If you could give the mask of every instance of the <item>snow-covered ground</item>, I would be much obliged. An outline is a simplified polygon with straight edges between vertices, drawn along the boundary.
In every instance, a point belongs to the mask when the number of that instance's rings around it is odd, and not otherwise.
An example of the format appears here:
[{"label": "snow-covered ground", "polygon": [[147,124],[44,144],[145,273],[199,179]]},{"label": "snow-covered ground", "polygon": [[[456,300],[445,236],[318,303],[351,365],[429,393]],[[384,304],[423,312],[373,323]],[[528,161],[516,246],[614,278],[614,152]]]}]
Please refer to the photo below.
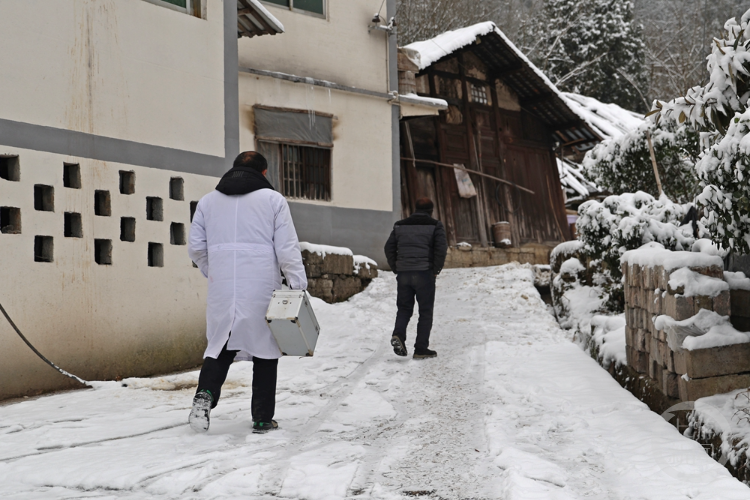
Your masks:
[{"label": "snow-covered ground", "polygon": [[246,362],[234,364],[207,435],[195,435],[185,423],[198,373],[99,384],[97,389],[58,394],[0,406],[0,498],[267,498],[312,499],[362,498],[399,499],[432,492],[424,498],[525,500],[530,499],[750,499],[750,491],[707,455],[699,444],[684,437],[625,390],[562,332],[533,287],[531,267],[514,264],[500,267],[445,271],[439,278],[432,346],[440,355],[435,359],[419,361],[394,356],[388,342],[395,313],[395,278],[386,272],[364,292],[341,304],[314,303],[323,330],[314,358],[281,360],[277,416],[281,430],[264,435],[250,433],[250,383],[253,365]]}]

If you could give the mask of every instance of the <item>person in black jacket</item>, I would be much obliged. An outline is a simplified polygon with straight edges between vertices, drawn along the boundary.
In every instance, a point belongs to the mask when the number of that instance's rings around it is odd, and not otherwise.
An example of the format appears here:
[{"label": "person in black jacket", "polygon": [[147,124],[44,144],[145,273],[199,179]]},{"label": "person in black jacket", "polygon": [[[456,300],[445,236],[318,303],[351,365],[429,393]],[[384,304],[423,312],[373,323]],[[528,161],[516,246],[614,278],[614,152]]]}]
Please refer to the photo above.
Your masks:
[{"label": "person in black jacket", "polygon": [[406,357],[408,353],[405,346],[407,326],[413,313],[415,298],[419,305],[419,317],[413,358],[418,359],[437,357],[437,353],[429,348],[429,340],[432,324],[436,277],[442,270],[447,253],[447,243],[445,229],[441,222],[432,218],[433,202],[428,198],[420,198],[416,203],[416,210],[411,216],[396,223],[384,248],[386,257],[391,270],[397,274],[397,317],[391,341],[395,354]]}]

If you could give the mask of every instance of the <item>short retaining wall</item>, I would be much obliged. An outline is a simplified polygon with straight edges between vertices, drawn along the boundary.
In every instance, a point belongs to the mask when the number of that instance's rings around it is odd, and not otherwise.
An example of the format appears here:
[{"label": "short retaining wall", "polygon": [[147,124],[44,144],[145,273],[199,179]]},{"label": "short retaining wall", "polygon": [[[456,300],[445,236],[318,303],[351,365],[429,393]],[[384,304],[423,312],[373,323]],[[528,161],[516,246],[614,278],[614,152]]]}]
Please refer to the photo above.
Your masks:
[{"label": "short retaining wall", "polygon": [[378,276],[378,268],[374,261],[366,257],[352,255],[350,249],[301,243],[302,256],[308,281],[308,291],[312,296],[317,297],[329,303],[341,302],[364,290],[374,278]]},{"label": "short retaining wall", "polygon": [[444,268],[456,268],[487,267],[507,264],[511,262],[528,263],[534,265],[544,265],[549,264],[550,254],[553,247],[539,244],[530,244],[515,248],[474,247],[469,245],[461,245],[449,248]]},{"label": "short retaining wall", "polygon": [[[720,326],[724,333],[737,340],[750,330],[750,280],[737,273],[724,272],[721,259],[710,255],[697,256],[692,252],[674,252],[657,256],[639,249],[640,255],[626,254],[623,258],[624,289],[626,306],[624,332],[621,318],[598,316],[591,321],[591,330],[582,340],[590,355],[610,373],[618,383],[674,425],[683,435],[700,443],[710,455],[741,481],[750,484],[750,373],[750,343],[744,342],[715,346],[713,341],[702,344],[710,347],[699,348],[696,342],[707,337],[712,331],[693,338],[692,350],[685,341],[677,350],[670,347],[664,327],[681,320],[682,325],[696,325],[696,318],[708,318]],[[625,340],[625,360],[622,355],[622,336]],[[731,324],[726,321],[726,316],[731,317]]]},{"label": "short retaining wall", "polygon": [[[721,291],[724,273],[720,258],[708,259],[707,255],[688,252],[670,252],[675,255],[667,264],[645,265],[624,262],[622,268],[624,279],[627,365],[637,373],[648,376],[665,396],[683,401],[689,401],[750,386],[750,343],[739,343],[717,347],[672,350],[668,344],[666,331],[656,319],[663,314],[678,322],[695,317],[702,310],[713,311],[722,316],[730,316],[733,295],[737,305],[746,298],[744,291],[730,290],[728,284]],[[710,294],[695,294],[681,286],[674,287],[676,272],[686,268],[695,279],[698,275],[710,278],[715,281],[705,280],[714,291]],[[681,266],[674,264],[682,259],[695,262],[696,256],[704,257],[699,265]]]}]

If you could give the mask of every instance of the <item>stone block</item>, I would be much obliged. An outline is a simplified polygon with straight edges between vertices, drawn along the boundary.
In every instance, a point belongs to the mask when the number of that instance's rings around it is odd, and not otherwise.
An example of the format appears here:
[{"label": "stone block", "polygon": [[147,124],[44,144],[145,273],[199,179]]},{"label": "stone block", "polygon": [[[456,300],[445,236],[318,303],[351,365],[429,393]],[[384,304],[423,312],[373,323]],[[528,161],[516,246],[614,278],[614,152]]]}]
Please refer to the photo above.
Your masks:
[{"label": "stone block", "polygon": [[378,267],[372,264],[369,264],[369,267],[363,263],[358,267],[356,276],[361,279],[365,279],[370,280],[376,278],[378,275]]},{"label": "stone block", "polygon": [[700,274],[711,277],[715,278],[724,279],[724,271],[722,266],[714,265],[713,266],[699,267],[693,266],[689,267],[689,269]]},{"label": "stone block", "polygon": [[661,373],[662,368],[659,362],[653,356],[649,356],[648,376],[656,381],[657,377],[657,372]]},{"label": "stone block", "polygon": [[655,290],[653,294],[653,299],[651,310],[652,314],[657,315],[657,316],[663,314],[663,292],[659,290]]},{"label": "stone block", "polygon": [[709,296],[693,296],[694,310],[694,314],[697,314],[701,309],[705,309],[710,311],[713,310],[713,298]]},{"label": "stone block", "polygon": [[730,290],[731,316],[750,318],[750,291],[744,290]]},{"label": "stone block", "polygon": [[642,319],[641,319],[643,326],[644,329],[649,329],[650,326],[652,326],[651,314],[646,309],[642,309]]},{"label": "stone block", "polygon": [[746,372],[750,372],[750,343],[744,343],[712,348],[691,350],[692,351],[684,350],[686,374],[692,379],[696,379],[721,376]]},{"label": "stone block", "polygon": [[691,317],[694,315],[694,309],[693,298],[680,295],[667,294],[664,298],[664,313],[669,316],[678,321],[682,321]]},{"label": "stone block", "polygon": [[654,290],[654,277],[653,279],[654,272],[653,268],[646,266],[643,269],[642,277],[643,275],[643,288],[647,290]]},{"label": "stone block", "polygon": [[[626,347],[630,348],[634,347],[635,343],[635,330],[628,326],[626,326],[625,329]],[[592,327],[592,332],[594,329],[594,327]]]},{"label": "stone block", "polygon": [[316,278],[326,274],[334,274],[352,276],[354,267],[352,255],[346,255],[328,254],[324,257],[317,253],[312,253],[306,250],[302,252],[303,262],[305,266],[306,273],[308,277]]},{"label": "stone block", "polygon": [[658,341],[658,346],[659,358],[663,367],[669,368],[671,360],[672,367],[673,365],[672,352],[667,343],[662,341]]},{"label": "stone block", "polygon": [[685,293],[685,290],[684,285],[680,285],[676,287],[674,287],[668,283],[667,286],[667,290],[668,294],[673,295],[681,295]]},{"label": "stone block", "polygon": [[332,298],[333,302],[341,302],[362,291],[362,283],[359,278],[351,276],[337,276],[333,283],[332,292]]},{"label": "stone block", "polygon": [[659,360],[659,341],[652,337],[648,341],[648,352],[654,360]]},{"label": "stone block", "polygon": [[632,368],[637,372],[641,374],[647,374],[648,370],[649,360],[648,353],[642,352],[631,348],[628,352],[628,365]]},{"label": "stone block", "polygon": [[657,337],[660,341],[667,342],[667,335],[665,330],[657,330]]},{"label": "stone block", "polygon": [[641,276],[641,266],[637,265],[633,265],[631,269],[632,275],[632,279],[631,286],[635,287],[640,288],[642,283]]},{"label": "stone block", "polygon": [[663,267],[661,266],[654,266],[652,269],[651,275],[652,279],[652,288],[655,289],[660,288],[660,279],[661,275],[663,272]]},{"label": "stone block", "polygon": [[640,329],[636,329],[634,333],[632,347],[636,350],[644,352],[647,352],[648,348],[648,344],[651,338],[649,334],[646,330]]},{"label": "stone block", "polygon": [[677,374],[664,370],[662,376],[662,392],[667,396],[673,398],[679,398],[679,383],[678,381],[679,377]]},{"label": "stone block", "polygon": [[668,355],[667,353],[666,356],[666,363],[667,361],[666,368],[667,370],[673,373],[676,373],[676,371],[674,359],[674,352],[670,350],[667,344]]},{"label": "stone block", "polygon": [[313,278],[308,278],[308,286],[307,290],[310,295],[321,299],[328,303],[332,303],[333,299],[332,291],[333,287],[333,279]]},{"label": "stone block", "polygon": [[657,288],[664,292],[667,289],[668,283],[668,275],[664,270],[663,266],[656,266],[654,269],[653,274],[655,282],[655,289]]},{"label": "stone block", "polygon": [[[489,253],[483,249],[479,249],[471,252],[472,260],[472,267],[485,267],[489,266],[490,262]],[[521,263],[531,262],[529,260],[522,257]]]},{"label": "stone block", "polygon": [[663,381],[663,376],[664,368],[659,364],[658,360],[653,360],[652,358],[651,363],[652,368],[649,375],[653,380],[657,388],[661,388]]},{"label": "stone block", "polygon": [[673,352],[674,368],[674,372],[680,375],[687,373],[686,362],[686,358],[685,353],[688,351],[677,351]]},{"label": "stone block", "polygon": [[682,401],[694,401],[700,398],[729,392],[750,387],[750,374],[737,374],[707,378],[686,380],[682,377],[678,378],[679,390],[679,396]]},{"label": "stone block", "polygon": [[727,316],[731,315],[731,294],[729,290],[725,290],[718,295],[712,299],[713,310],[719,314],[723,316]]},{"label": "stone block", "polygon": [[635,313],[636,309],[632,307],[628,307],[625,311],[625,321],[631,329],[632,328],[638,328],[635,324]]}]

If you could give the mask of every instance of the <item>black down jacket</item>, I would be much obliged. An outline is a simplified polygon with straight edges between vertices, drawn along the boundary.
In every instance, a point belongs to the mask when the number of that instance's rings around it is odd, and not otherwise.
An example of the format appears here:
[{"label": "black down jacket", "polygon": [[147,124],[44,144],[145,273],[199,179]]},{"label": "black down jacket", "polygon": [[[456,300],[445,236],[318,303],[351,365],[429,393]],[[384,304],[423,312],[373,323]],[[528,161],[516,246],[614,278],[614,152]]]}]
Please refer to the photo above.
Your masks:
[{"label": "black down jacket", "polygon": [[404,271],[421,271],[430,270],[437,275],[442,270],[447,253],[447,241],[444,227],[441,222],[432,218],[429,211],[416,210],[411,216],[396,223],[385,245],[384,251],[391,270],[396,273]]}]

